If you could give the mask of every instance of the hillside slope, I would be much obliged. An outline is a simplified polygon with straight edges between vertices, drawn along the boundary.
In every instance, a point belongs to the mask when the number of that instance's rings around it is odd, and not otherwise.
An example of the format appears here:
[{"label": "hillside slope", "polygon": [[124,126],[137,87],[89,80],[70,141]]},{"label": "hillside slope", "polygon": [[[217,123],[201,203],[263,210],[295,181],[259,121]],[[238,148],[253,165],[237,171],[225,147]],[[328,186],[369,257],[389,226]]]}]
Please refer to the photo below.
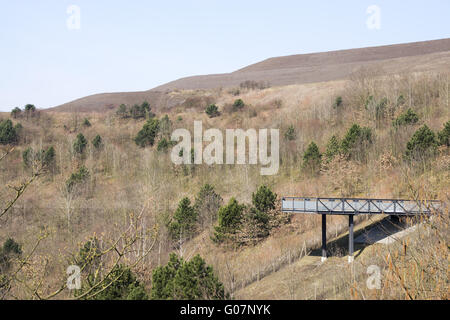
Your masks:
[{"label": "hillside slope", "polygon": [[196,76],[179,79],[147,91],[139,92],[107,93],[89,96],[49,109],[55,111],[103,111],[114,108],[123,103],[130,105],[146,100],[156,108],[169,108],[181,102],[179,96],[177,101],[167,93],[174,90],[189,90],[223,88],[237,87],[243,82],[248,80],[268,83],[272,86],[280,86],[329,81],[349,78],[353,73],[364,67],[377,68],[382,68],[384,74],[392,74],[406,72],[439,70],[444,66],[450,65],[450,39],[437,40],[404,44],[375,47],[317,53],[271,58],[236,71],[232,73]]}]

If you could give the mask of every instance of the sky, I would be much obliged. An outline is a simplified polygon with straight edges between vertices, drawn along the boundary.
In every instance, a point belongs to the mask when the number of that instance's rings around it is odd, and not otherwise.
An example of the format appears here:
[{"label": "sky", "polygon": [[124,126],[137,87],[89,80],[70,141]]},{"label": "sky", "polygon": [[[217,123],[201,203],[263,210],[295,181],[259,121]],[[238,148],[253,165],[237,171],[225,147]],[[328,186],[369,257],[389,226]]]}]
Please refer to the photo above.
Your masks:
[{"label": "sky", "polygon": [[40,108],[49,108],[93,93],[146,90],[179,78],[193,75],[230,72],[270,57],[438,39],[450,37],[450,0],[409,1],[391,0],[294,1],[234,0],[124,1],[108,0],[7,0],[0,0],[0,111],[6,111],[31,103]]}]

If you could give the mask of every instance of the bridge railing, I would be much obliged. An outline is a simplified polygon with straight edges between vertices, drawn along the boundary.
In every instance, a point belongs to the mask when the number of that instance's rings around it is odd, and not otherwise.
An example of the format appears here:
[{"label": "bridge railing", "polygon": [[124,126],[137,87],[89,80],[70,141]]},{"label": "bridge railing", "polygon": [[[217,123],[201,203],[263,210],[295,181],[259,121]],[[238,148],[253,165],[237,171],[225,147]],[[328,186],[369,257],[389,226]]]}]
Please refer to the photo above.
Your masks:
[{"label": "bridge railing", "polygon": [[422,200],[418,201],[414,200],[384,199],[343,198],[319,198],[297,197],[282,197],[282,212],[289,212],[313,213],[326,214],[379,214],[402,215],[406,215],[429,214],[441,208],[441,202],[436,200]]}]

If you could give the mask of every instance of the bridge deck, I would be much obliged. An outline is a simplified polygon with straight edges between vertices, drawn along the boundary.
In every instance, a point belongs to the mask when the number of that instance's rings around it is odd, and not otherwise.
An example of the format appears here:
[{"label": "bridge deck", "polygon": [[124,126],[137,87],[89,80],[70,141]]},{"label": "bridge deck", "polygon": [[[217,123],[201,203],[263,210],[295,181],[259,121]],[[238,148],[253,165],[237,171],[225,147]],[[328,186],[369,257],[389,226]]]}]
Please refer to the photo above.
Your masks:
[{"label": "bridge deck", "polygon": [[318,198],[296,197],[282,197],[282,212],[292,212],[335,215],[374,214],[405,215],[430,214],[441,207],[441,202],[434,200],[426,200],[422,201],[410,200],[386,199],[369,199],[347,198]]}]

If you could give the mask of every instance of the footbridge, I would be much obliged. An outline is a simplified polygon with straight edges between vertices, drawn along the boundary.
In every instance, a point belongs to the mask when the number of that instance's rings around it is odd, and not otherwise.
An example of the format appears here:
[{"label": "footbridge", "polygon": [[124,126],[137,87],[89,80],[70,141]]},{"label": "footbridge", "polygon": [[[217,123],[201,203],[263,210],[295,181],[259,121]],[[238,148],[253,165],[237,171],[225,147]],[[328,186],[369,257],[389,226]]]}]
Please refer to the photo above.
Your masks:
[{"label": "footbridge", "polygon": [[353,263],[354,243],[354,215],[367,214],[373,215],[382,214],[387,214],[393,216],[405,216],[428,215],[438,211],[442,208],[442,202],[435,200],[411,200],[389,199],[340,198],[319,198],[297,197],[282,197],[282,211],[292,213],[320,214],[322,218],[322,261],[325,261],[327,257],[326,250],[326,215],[347,215],[349,219],[349,252],[348,261]]}]

